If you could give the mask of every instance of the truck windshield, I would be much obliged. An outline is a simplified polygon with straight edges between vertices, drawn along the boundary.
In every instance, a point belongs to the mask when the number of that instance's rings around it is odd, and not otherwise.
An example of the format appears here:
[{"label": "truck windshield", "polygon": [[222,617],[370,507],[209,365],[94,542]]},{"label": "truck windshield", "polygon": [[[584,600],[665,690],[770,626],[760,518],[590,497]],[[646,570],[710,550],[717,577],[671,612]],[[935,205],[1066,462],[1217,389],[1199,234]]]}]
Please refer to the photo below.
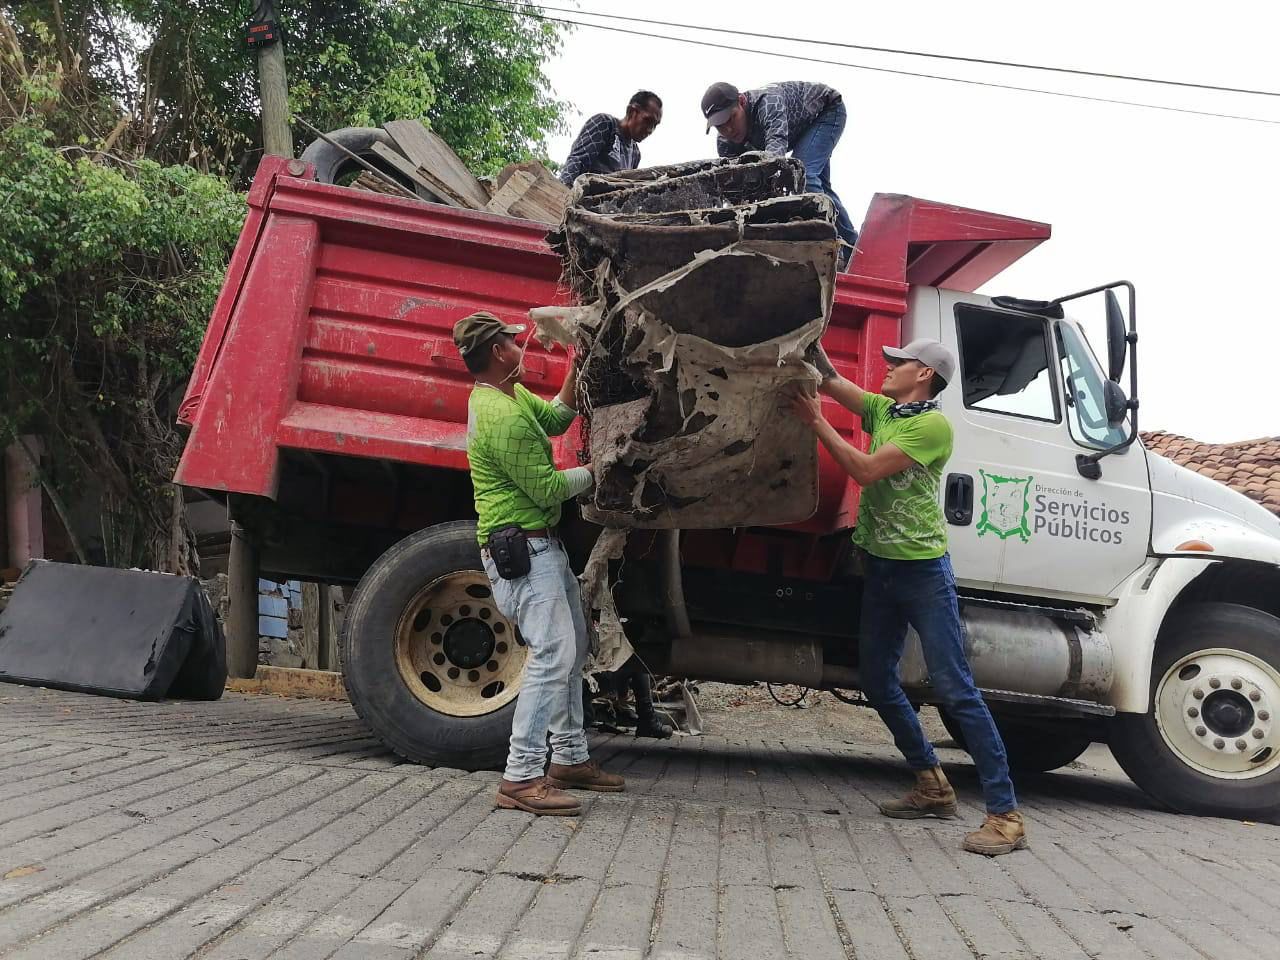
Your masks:
[{"label": "truck windshield", "polygon": [[1097,449],[1102,449],[1121,443],[1127,434],[1124,425],[1111,426],[1107,420],[1104,396],[1104,379],[1092,350],[1079,329],[1071,322],[1059,321],[1056,325],[1065,398],[1069,411],[1068,420],[1072,437],[1081,445]]}]

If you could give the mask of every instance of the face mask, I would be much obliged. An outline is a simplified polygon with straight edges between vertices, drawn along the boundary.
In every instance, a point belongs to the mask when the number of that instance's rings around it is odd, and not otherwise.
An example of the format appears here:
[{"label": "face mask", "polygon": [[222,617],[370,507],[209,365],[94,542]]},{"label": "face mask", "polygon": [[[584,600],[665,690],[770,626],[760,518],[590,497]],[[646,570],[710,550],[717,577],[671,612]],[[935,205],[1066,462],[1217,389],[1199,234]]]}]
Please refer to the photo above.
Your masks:
[{"label": "face mask", "polygon": [[894,419],[907,418],[938,409],[939,405],[936,400],[920,400],[904,403],[894,404],[890,407],[889,416]]}]

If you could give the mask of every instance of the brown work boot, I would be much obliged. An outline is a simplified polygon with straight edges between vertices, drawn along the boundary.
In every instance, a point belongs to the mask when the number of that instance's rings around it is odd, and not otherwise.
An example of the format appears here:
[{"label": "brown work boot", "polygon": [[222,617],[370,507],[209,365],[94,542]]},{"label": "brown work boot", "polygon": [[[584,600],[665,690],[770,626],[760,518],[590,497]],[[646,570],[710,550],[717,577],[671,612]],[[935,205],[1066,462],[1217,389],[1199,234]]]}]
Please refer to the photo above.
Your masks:
[{"label": "brown work boot", "polygon": [[963,842],[963,848],[967,851],[992,856],[1002,855],[1028,846],[1023,817],[1017,810],[1002,814],[988,814],[983,825],[978,831],[967,834]]},{"label": "brown work boot", "polygon": [[496,798],[496,806],[503,809],[517,809],[540,816],[578,816],[582,809],[579,801],[555,787],[543,776],[527,781],[515,782],[502,779]]},{"label": "brown work boot", "polygon": [[915,787],[903,798],[884,801],[879,804],[880,812],[886,816],[899,819],[918,819],[927,817],[952,818],[956,816],[957,810],[956,794],[939,766],[932,769],[917,771]]},{"label": "brown work boot", "polygon": [[622,792],[625,788],[625,781],[622,776],[604,772],[594,760],[588,760],[574,765],[563,765],[552,762],[548,767],[546,779],[552,786],[564,789],[579,789],[600,792]]}]

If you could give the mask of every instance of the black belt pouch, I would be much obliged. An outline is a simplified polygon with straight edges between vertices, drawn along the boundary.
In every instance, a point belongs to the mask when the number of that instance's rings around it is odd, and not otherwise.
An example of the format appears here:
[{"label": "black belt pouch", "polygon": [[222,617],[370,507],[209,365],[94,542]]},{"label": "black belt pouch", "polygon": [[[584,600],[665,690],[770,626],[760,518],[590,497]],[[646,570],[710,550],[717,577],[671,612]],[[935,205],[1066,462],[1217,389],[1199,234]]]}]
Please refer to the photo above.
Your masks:
[{"label": "black belt pouch", "polygon": [[514,580],[525,576],[530,572],[531,564],[528,541],[525,531],[517,526],[508,526],[493,532],[489,537],[488,548],[490,556],[500,576],[507,580]]}]

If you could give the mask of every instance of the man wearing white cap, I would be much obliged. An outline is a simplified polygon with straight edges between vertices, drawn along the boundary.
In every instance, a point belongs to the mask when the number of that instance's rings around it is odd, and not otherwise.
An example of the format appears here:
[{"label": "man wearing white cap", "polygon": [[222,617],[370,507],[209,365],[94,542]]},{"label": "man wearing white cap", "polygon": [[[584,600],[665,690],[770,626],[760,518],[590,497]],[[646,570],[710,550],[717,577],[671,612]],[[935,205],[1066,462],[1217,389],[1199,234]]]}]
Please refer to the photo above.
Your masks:
[{"label": "man wearing white cap", "polygon": [[853,539],[866,556],[859,636],[859,669],[864,693],[883,719],[916,776],[916,786],[903,798],[880,803],[883,815],[903,819],[956,817],[956,797],[900,683],[898,670],[909,625],[918,632],[931,684],[939,700],[960,727],[982,783],[987,815],[982,828],[964,838],[964,849],[992,856],[1027,846],[1023,820],[1016,803],[1003,742],[973,679],[967,658],[939,493],[943,468],[952,451],[952,428],[935,400],[955,374],[955,358],[938,340],[918,339],[901,348],[883,348],[888,368],[879,394],[869,392],[837,374],[820,349],[814,362],[824,377],[819,390],[862,418],[863,428],[872,438],[867,454],[845,441],[823,416],[819,399],[800,392],[793,397],[794,414],[811,428],[836,462],[863,488]]}]

